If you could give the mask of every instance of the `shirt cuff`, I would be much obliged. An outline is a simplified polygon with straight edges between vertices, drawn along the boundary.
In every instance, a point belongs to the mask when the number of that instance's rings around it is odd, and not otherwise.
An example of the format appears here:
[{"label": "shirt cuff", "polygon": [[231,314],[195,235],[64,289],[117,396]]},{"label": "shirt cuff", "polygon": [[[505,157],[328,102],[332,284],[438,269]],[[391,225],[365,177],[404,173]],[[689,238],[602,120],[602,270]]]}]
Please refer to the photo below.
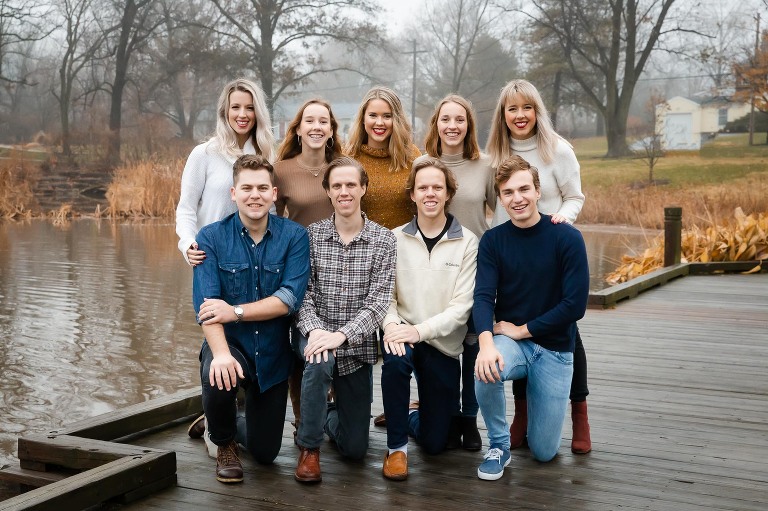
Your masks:
[{"label": "shirt cuff", "polygon": [[288,307],[289,311],[288,313],[289,315],[297,312],[296,308],[296,304],[297,300],[294,294],[285,287],[279,289],[272,295],[280,300]]}]

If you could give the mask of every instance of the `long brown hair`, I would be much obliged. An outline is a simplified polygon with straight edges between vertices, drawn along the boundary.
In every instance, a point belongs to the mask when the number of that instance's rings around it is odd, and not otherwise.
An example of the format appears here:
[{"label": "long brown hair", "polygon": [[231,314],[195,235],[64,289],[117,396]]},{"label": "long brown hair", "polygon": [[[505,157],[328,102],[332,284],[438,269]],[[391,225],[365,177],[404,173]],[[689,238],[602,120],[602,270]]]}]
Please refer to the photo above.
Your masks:
[{"label": "long brown hair", "polygon": [[427,133],[425,139],[425,149],[427,153],[434,158],[439,158],[442,154],[442,142],[440,138],[437,125],[440,115],[440,111],[443,106],[448,103],[455,103],[463,108],[466,112],[467,126],[467,130],[463,142],[463,157],[473,161],[480,157],[480,151],[477,139],[474,110],[470,101],[456,94],[452,94],[443,98],[437,105],[430,119]]},{"label": "long brown hair", "polygon": [[301,153],[301,146],[298,140],[297,129],[303,118],[304,112],[309,105],[316,104],[320,105],[328,109],[331,125],[331,136],[333,142],[331,146],[325,145],[325,159],[326,163],[330,162],[342,154],[342,146],[339,139],[338,132],[338,123],[334,115],[330,104],[325,100],[318,98],[314,98],[307,101],[300,107],[292,121],[289,124],[284,138],[278,149],[277,161],[287,160],[296,156]]}]

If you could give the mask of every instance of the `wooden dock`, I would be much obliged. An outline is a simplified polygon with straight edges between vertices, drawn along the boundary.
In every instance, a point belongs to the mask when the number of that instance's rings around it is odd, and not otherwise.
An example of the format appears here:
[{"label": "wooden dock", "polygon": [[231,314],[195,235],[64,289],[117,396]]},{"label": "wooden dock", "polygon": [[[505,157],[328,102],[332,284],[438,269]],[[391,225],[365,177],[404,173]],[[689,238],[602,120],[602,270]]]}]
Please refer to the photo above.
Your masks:
[{"label": "wooden dock", "polygon": [[[215,461],[207,457],[203,442],[186,436],[187,419],[148,434],[127,438],[110,463],[135,463],[136,457],[175,453],[175,476],[159,475],[153,488],[151,471],[110,484],[145,485],[147,492],[131,490],[130,502],[110,500],[101,509],[208,511],[222,509],[323,509],[346,510],[433,509],[690,510],[768,510],[768,273],[753,275],[685,276],[606,310],[589,310],[579,325],[588,355],[593,453],[578,456],[570,452],[570,422],[565,424],[560,452],[551,463],[536,463],[525,448],[513,451],[512,462],[499,482],[480,481],[475,474],[482,454],[459,450],[429,457],[412,444],[409,451],[409,479],[404,482],[389,482],[380,475],[385,448],[385,430],[371,426],[371,448],[364,462],[343,461],[329,442],[322,447],[323,483],[305,486],[292,480],[298,451],[292,443],[292,426],[286,421],[283,446],[275,465],[261,467],[244,455],[245,481],[240,485],[225,485],[214,480]],[[63,480],[0,503],[0,509],[76,509],[67,502],[38,500],[44,492],[59,493]],[[47,436],[54,441],[58,433],[99,439],[109,428],[96,422]],[[200,399],[191,398],[161,407],[166,419],[174,413],[188,416]],[[380,387],[375,385],[374,413],[381,411]],[[153,424],[144,414],[135,423],[148,427]],[[93,451],[107,448],[91,439]],[[131,424],[130,416],[122,416],[123,428]],[[139,454],[131,445],[145,448]]]}]

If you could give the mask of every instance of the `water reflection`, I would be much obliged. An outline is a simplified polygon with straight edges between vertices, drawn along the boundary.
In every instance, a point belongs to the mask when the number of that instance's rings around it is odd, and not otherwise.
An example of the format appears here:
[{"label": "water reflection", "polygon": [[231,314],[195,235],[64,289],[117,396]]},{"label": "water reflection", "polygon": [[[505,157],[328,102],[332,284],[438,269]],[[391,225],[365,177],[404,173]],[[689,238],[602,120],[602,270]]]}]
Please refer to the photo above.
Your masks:
[{"label": "water reflection", "polygon": [[[191,272],[178,253],[173,225],[166,223],[115,223],[81,219],[59,227],[43,221],[0,224],[0,352],[0,450],[0,465],[15,454],[17,436],[29,432],[42,432],[102,413],[199,384],[197,357],[201,336],[191,306]],[[596,228],[582,227],[590,256],[592,289],[603,288],[602,275],[614,268],[621,255],[646,243],[642,234],[627,232],[619,235]]]}]

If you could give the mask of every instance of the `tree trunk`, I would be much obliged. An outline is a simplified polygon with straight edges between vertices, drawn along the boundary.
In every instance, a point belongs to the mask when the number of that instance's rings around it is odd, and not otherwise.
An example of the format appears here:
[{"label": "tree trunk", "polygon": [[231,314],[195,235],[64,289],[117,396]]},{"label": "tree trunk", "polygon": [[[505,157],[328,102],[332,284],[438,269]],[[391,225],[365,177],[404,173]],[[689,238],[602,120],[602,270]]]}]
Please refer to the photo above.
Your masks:
[{"label": "tree trunk", "polygon": [[115,59],[115,78],[112,86],[109,125],[109,135],[107,153],[107,163],[112,169],[120,164],[121,142],[122,100],[127,78],[127,72],[130,56],[129,41],[138,9],[134,0],[127,0],[121,21],[120,37]]}]

